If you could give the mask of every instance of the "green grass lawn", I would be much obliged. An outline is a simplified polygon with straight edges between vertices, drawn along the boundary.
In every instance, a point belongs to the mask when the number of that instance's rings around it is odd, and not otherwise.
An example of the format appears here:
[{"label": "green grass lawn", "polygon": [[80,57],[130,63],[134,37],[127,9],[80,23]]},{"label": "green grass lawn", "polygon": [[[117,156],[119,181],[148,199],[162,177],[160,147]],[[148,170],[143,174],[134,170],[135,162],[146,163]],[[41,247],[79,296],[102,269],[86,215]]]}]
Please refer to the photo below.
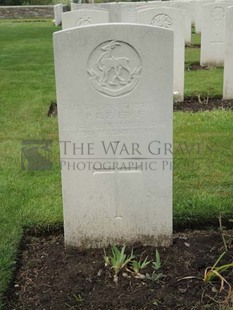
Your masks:
[{"label": "green grass lawn", "polygon": [[[1,196],[0,219],[0,295],[6,290],[15,267],[17,250],[20,241],[24,230],[28,228],[36,230],[40,229],[49,230],[62,225],[62,207],[59,162],[57,119],[46,117],[50,101],[55,99],[55,87],[52,42],[52,33],[60,28],[52,26],[52,21],[19,23],[7,21],[0,23],[0,122],[1,126],[0,137],[0,192]],[[233,176],[232,165],[233,113],[224,111],[193,113],[176,112],[174,117],[174,224],[183,226],[193,223],[207,223],[216,219],[221,211],[228,218],[233,217]],[[38,171],[31,172],[21,169],[21,141],[32,139],[49,139],[53,140],[52,156],[53,160],[53,167],[51,171]],[[205,71],[186,71],[185,80],[185,94],[195,96],[200,95],[222,95],[222,69],[217,68]],[[189,48],[186,52],[186,63],[199,61],[199,50]],[[193,144],[191,155],[188,153]],[[196,148],[200,143],[199,152]]]},{"label": "green grass lawn", "polygon": [[199,65],[200,61],[200,49],[198,48],[191,47],[187,47],[186,49],[185,58],[185,62],[186,66],[187,64],[198,63]]},{"label": "green grass lawn", "polygon": [[207,70],[200,70],[199,72],[195,71],[190,71],[186,70],[185,73],[185,96],[188,97],[195,97],[199,95],[202,97],[222,97],[223,89],[223,69],[221,68],[214,68],[214,67]]},{"label": "green grass lawn", "polygon": [[[57,128],[57,120],[46,116],[50,102],[55,99],[55,87],[52,42],[53,31],[57,30],[50,21],[41,23],[0,23],[0,83],[1,87],[0,98],[0,118],[1,122],[0,141],[0,179],[1,185],[0,190],[1,196],[0,221],[0,294],[5,290],[15,264],[15,256],[24,228],[29,227],[35,228],[41,226],[49,228],[62,223],[62,210]],[[30,172],[21,170],[21,141],[27,139],[52,139],[54,143],[53,157],[54,161],[53,171],[43,172]]]},{"label": "green grass lawn", "polygon": [[[232,165],[233,143],[232,145],[233,133],[233,113],[225,111],[214,111],[199,113],[174,113],[174,213],[175,223],[184,226],[189,222],[194,223],[203,223],[204,228],[206,221],[216,221],[217,215],[222,212],[232,218],[233,216],[233,169]],[[192,150],[189,157],[188,150]],[[188,148],[184,148],[187,142]]]},{"label": "green grass lawn", "polygon": [[[185,97],[194,97],[199,95],[202,97],[222,97],[223,91],[223,68],[218,68],[212,67],[207,70],[203,70],[198,72],[189,70],[191,64],[200,64],[200,48],[194,47],[187,47],[185,55],[185,65],[186,69],[185,74]],[[193,28],[192,35],[192,45],[200,44],[200,35],[195,34]]]}]

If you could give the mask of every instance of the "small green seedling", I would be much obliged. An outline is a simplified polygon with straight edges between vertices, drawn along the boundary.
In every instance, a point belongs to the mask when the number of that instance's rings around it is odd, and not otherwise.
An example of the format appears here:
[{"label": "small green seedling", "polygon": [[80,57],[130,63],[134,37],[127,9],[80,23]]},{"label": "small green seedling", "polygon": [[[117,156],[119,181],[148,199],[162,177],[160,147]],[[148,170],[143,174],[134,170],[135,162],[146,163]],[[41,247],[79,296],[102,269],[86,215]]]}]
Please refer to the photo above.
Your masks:
[{"label": "small green seedling", "polygon": [[116,245],[113,245],[111,251],[112,249],[112,256],[109,256],[109,257],[105,255],[104,257],[105,263],[105,265],[110,265],[113,270],[114,270],[116,276],[118,274],[120,270],[121,270],[129,264],[131,263],[134,257],[133,252],[133,250],[132,250],[130,255],[127,256],[125,253],[125,246],[124,246],[120,249],[118,249]]},{"label": "small green seedling", "polygon": [[157,272],[161,267],[161,264],[160,255],[158,251],[159,250],[156,250],[155,257],[155,259],[152,264],[153,270],[154,268]]},{"label": "small green seedling", "polygon": [[77,294],[79,295],[73,295],[73,296],[78,303],[83,303],[84,302],[84,298],[80,295],[82,294]]},{"label": "small green seedling", "polygon": [[150,275],[148,274],[146,275],[147,279],[152,280],[150,281],[157,282],[160,278],[164,277],[164,274],[160,272],[159,274],[158,271],[161,267],[162,266],[159,252],[157,251],[159,250],[156,250],[155,257],[154,261],[152,263],[152,267],[154,270],[152,274]]},{"label": "small green seedling", "polygon": [[154,282],[160,281],[158,280],[160,279],[165,276],[164,275],[163,273],[156,273],[155,271],[150,275],[151,274],[146,274],[146,278]]},{"label": "small green seedling", "polygon": [[141,270],[145,268],[149,265],[151,261],[148,261],[148,257],[147,257],[143,260],[145,261],[140,261],[142,260],[136,261],[137,260],[132,261],[131,267],[134,272],[136,273],[140,273]]},{"label": "small green seedling", "polygon": [[224,246],[225,251],[228,251],[228,247],[227,242],[225,235],[225,228],[222,224],[222,215],[221,212],[218,218],[219,220],[219,231],[220,231]]},{"label": "small green seedling", "polygon": [[203,281],[207,283],[211,283],[214,279],[219,278],[221,281],[220,293],[224,288],[225,283],[228,287],[228,292],[227,299],[229,299],[232,293],[232,288],[230,284],[224,277],[222,274],[223,272],[227,271],[232,268],[233,268],[233,262],[223,265],[217,267],[218,264],[221,260],[225,254],[227,252],[223,252],[216,261],[212,267],[208,267],[205,269]]}]

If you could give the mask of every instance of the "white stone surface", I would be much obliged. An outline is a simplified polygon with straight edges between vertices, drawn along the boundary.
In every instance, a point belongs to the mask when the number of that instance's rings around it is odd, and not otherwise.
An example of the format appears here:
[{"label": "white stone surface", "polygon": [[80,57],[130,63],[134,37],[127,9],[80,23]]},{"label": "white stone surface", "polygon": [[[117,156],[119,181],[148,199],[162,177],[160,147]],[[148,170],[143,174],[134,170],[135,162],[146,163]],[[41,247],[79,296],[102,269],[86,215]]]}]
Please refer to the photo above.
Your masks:
[{"label": "white stone surface", "polygon": [[191,3],[188,1],[162,1],[161,6],[170,7],[177,9],[182,10],[183,17],[181,17],[185,20],[184,24],[185,28],[185,43],[189,44],[191,43],[192,27],[192,14],[191,16],[192,8]]},{"label": "white stone surface", "polygon": [[57,26],[61,25],[62,20],[63,6],[62,4],[56,4],[58,5],[54,5],[54,22],[55,26]]},{"label": "white stone surface", "polygon": [[81,10],[77,10],[69,12],[63,13],[62,16],[62,29],[66,29],[76,27],[89,25],[93,24],[104,23],[108,23],[109,21],[109,15],[107,10],[87,9],[83,9]]},{"label": "white stone surface", "polygon": [[[127,3],[122,3],[120,4],[121,12],[121,22],[128,23],[136,23],[136,13],[137,9],[141,7],[148,6],[148,3],[146,2],[129,2]],[[157,3],[161,3],[161,1],[157,1],[157,0],[154,2],[156,6]]]},{"label": "white stone surface", "polygon": [[78,3],[71,2],[71,11],[78,9],[77,8],[77,6],[81,5]]},{"label": "white stone surface", "polygon": [[224,65],[224,80],[223,95],[223,99],[233,99],[233,6],[227,9],[226,25],[225,44]]},{"label": "white stone surface", "polygon": [[211,4],[213,4],[219,2],[218,0],[195,0],[195,4],[196,4],[194,11],[195,10],[196,17],[195,24],[195,31],[197,34],[201,34],[203,25],[203,21],[205,20],[206,16],[204,14],[206,13],[203,10],[204,5]]},{"label": "white stone surface", "polygon": [[196,1],[199,1],[197,0],[192,0],[191,2],[190,0],[191,10],[191,17],[192,25],[194,25],[195,27],[196,21]]},{"label": "white stone surface", "polygon": [[111,2],[112,3],[104,3],[96,4],[97,7],[101,7],[108,10],[109,14],[109,21],[112,23],[121,22],[121,5],[119,3],[115,3]]},{"label": "white stone surface", "polygon": [[184,30],[184,21],[182,11],[177,9],[169,8],[165,7],[159,8],[155,7],[157,8],[153,8],[138,10],[137,15],[137,22],[141,24],[146,24],[173,30],[174,32],[174,84],[173,88],[176,95],[176,101],[183,101],[184,97],[184,69],[185,53]]},{"label": "white stone surface", "polygon": [[203,5],[208,4],[212,3],[211,2],[210,0],[199,0],[201,1],[195,0],[193,8],[194,8],[195,16],[195,33],[200,35],[201,31],[203,16],[203,11],[202,9]]},{"label": "white stone surface", "polygon": [[188,8],[191,19],[191,24],[195,25],[195,21],[196,13],[195,14],[196,5],[195,5],[197,1],[201,1],[199,0],[174,0],[171,2],[179,2],[188,3]]},{"label": "white stone surface", "polygon": [[202,25],[201,46],[201,65],[217,65],[221,66],[224,62],[224,43],[225,39],[226,17],[226,10],[227,6],[226,2],[221,1],[216,3],[211,4],[203,5],[203,21]]},{"label": "white stone surface", "polygon": [[[55,66],[59,124],[60,152],[61,157],[65,242],[67,246],[94,247],[101,247],[118,242],[141,242],[146,245],[170,245],[172,238],[172,173],[170,166],[172,155],[168,150],[172,140],[173,98],[172,88],[173,80],[173,31],[145,25],[119,24],[109,24],[73,28],[54,33]],[[110,143],[118,147],[115,154],[108,147]],[[136,147],[137,151],[132,151],[132,142]],[[118,169],[113,167],[113,162],[118,163]],[[66,143],[66,151],[62,141],[71,141]],[[87,162],[92,162],[89,168]],[[83,152],[79,148],[83,147]]]},{"label": "white stone surface", "polygon": [[[104,9],[108,10],[109,14],[109,22],[113,23],[120,22],[131,23],[135,23],[136,21],[136,9],[139,7],[146,6],[149,4],[146,2],[141,1],[143,2],[120,2],[114,3],[116,2],[107,3],[85,4],[72,4],[72,10],[89,9]],[[155,2],[154,0],[154,5],[161,2],[160,0],[156,0]]]},{"label": "white stone surface", "polygon": [[109,22],[113,23],[117,22],[121,22],[121,5],[115,2],[110,2],[112,3],[107,3],[89,4],[79,4],[73,3],[71,7],[72,10],[91,9],[96,10],[100,9],[104,9],[108,10],[109,14]]}]

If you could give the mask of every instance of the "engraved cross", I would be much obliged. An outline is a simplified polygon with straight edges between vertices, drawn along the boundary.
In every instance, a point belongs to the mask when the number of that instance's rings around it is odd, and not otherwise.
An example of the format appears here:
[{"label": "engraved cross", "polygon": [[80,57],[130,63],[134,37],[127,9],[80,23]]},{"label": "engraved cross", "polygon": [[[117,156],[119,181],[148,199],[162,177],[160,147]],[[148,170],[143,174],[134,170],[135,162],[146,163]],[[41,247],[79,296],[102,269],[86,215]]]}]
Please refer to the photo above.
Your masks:
[{"label": "engraved cross", "polygon": [[120,169],[115,167],[114,168],[106,169],[95,169],[93,173],[94,176],[112,175],[114,184],[114,191],[115,195],[114,199],[115,203],[115,214],[114,219],[119,220],[123,219],[123,210],[122,205],[123,205],[121,189],[122,187],[121,182],[123,181],[122,178],[127,177],[132,174],[132,178],[133,177],[137,174],[141,174],[141,170],[134,169],[130,168],[124,168]]},{"label": "engraved cross", "polygon": [[224,43],[224,42],[220,37],[218,32],[217,34],[216,32],[214,41],[211,41],[210,43],[213,47],[213,53],[216,60],[219,57],[217,56],[221,54],[222,46]]}]

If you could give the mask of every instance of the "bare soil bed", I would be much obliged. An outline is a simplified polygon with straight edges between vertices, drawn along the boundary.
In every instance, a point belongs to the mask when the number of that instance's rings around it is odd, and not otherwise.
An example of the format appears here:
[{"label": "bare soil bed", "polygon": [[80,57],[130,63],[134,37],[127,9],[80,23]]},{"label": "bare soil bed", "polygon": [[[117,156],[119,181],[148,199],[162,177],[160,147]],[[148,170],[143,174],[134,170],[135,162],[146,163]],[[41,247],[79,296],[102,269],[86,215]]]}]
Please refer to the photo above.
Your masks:
[{"label": "bare soil bed", "polygon": [[[193,98],[187,98],[183,101],[185,102],[174,103],[174,111],[194,112],[203,111],[210,111],[216,109],[218,109],[233,110],[233,100],[224,100],[216,98],[203,98],[199,97]],[[57,116],[57,105],[56,101],[52,101],[50,105],[47,113],[48,117],[52,117]],[[191,69],[193,70],[197,70],[196,67]],[[205,68],[203,68],[203,70],[208,70]]]},{"label": "bare soil bed", "polygon": [[[6,310],[51,310],[60,310],[73,309],[88,310],[92,309],[109,310],[172,309],[192,310],[205,309],[218,310],[227,305],[233,306],[233,295],[228,296],[229,290],[229,285],[233,285],[233,273],[232,268],[223,273],[225,282],[221,291],[221,279],[217,277],[207,284],[203,279],[206,268],[212,267],[224,250],[222,235],[216,229],[206,231],[189,231],[175,234],[173,246],[166,248],[158,248],[161,258],[162,266],[159,272],[163,275],[157,280],[151,276],[154,271],[151,264],[141,271],[141,277],[133,273],[130,268],[122,270],[119,274],[118,283],[114,283],[114,273],[110,266],[105,266],[103,249],[82,250],[78,249],[65,249],[63,236],[62,232],[44,236],[38,236],[27,234],[23,239],[19,255],[16,273],[6,297]],[[217,109],[233,110],[233,101],[223,101],[219,99],[197,98],[191,98],[182,103],[177,103],[173,106],[175,111],[184,111],[193,112]],[[143,259],[154,260],[156,248],[152,247],[146,247],[138,244],[133,247],[136,260]],[[221,265],[233,262],[233,231],[227,231],[228,251],[219,263]],[[110,255],[112,250],[109,248],[105,251]],[[127,248],[129,254],[132,248]]]},{"label": "bare soil bed", "polygon": [[174,111],[194,112],[205,111],[209,111],[217,109],[232,110],[233,110],[233,100],[226,100],[204,97],[206,98],[197,97],[195,98],[186,98],[184,102],[176,103],[174,103]]},{"label": "bare soil bed", "polygon": [[[141,271],[142,275],[140,279],[128,269],[123,269],[119,274],[118,283],[114,283],[114,273],[110,266],[105,266],[103,249],[92,249],[86,250],[70,249],[65,250],[64,246],[63,233],[58,233],[46,236],[25,236],[22,243],[18,267],[10,289],[6,297],[6,309],[40,310],[91,309],[117,309],[121,310],[132,309],[185,309],[189,310],[200,309],[222,309],[220,305],[232,305],[233,301],[232,295],[227,297],[230,288],[225,282],[224,287],[220,293],[221,280],[217,277],[208,284],[203,281],[204,272],[208,266],[212,266],[224,250],[222,235],[218,231],[209,230],[207,231],[190,231],[174,234],[173,246],[166,248],[158,248],[160,255],[162,266],[159,271],[163,275],[159,280],[151,279],[153,269],[151,264]],[[137,244],[133,248],[136,259],[148,257],[153,262],[156,249],[152,247],[147,247]],[[217,265],[229,264],[233,259],[233,231],[227,231],[225,237],[228,243],[228,251]],[[231,268],[223,274],[225,280],[233,285],[233,272]],[[106,253],[111,255],[111,249],[107,248]],[[129,254],[132,248],[126,248]]]}]

